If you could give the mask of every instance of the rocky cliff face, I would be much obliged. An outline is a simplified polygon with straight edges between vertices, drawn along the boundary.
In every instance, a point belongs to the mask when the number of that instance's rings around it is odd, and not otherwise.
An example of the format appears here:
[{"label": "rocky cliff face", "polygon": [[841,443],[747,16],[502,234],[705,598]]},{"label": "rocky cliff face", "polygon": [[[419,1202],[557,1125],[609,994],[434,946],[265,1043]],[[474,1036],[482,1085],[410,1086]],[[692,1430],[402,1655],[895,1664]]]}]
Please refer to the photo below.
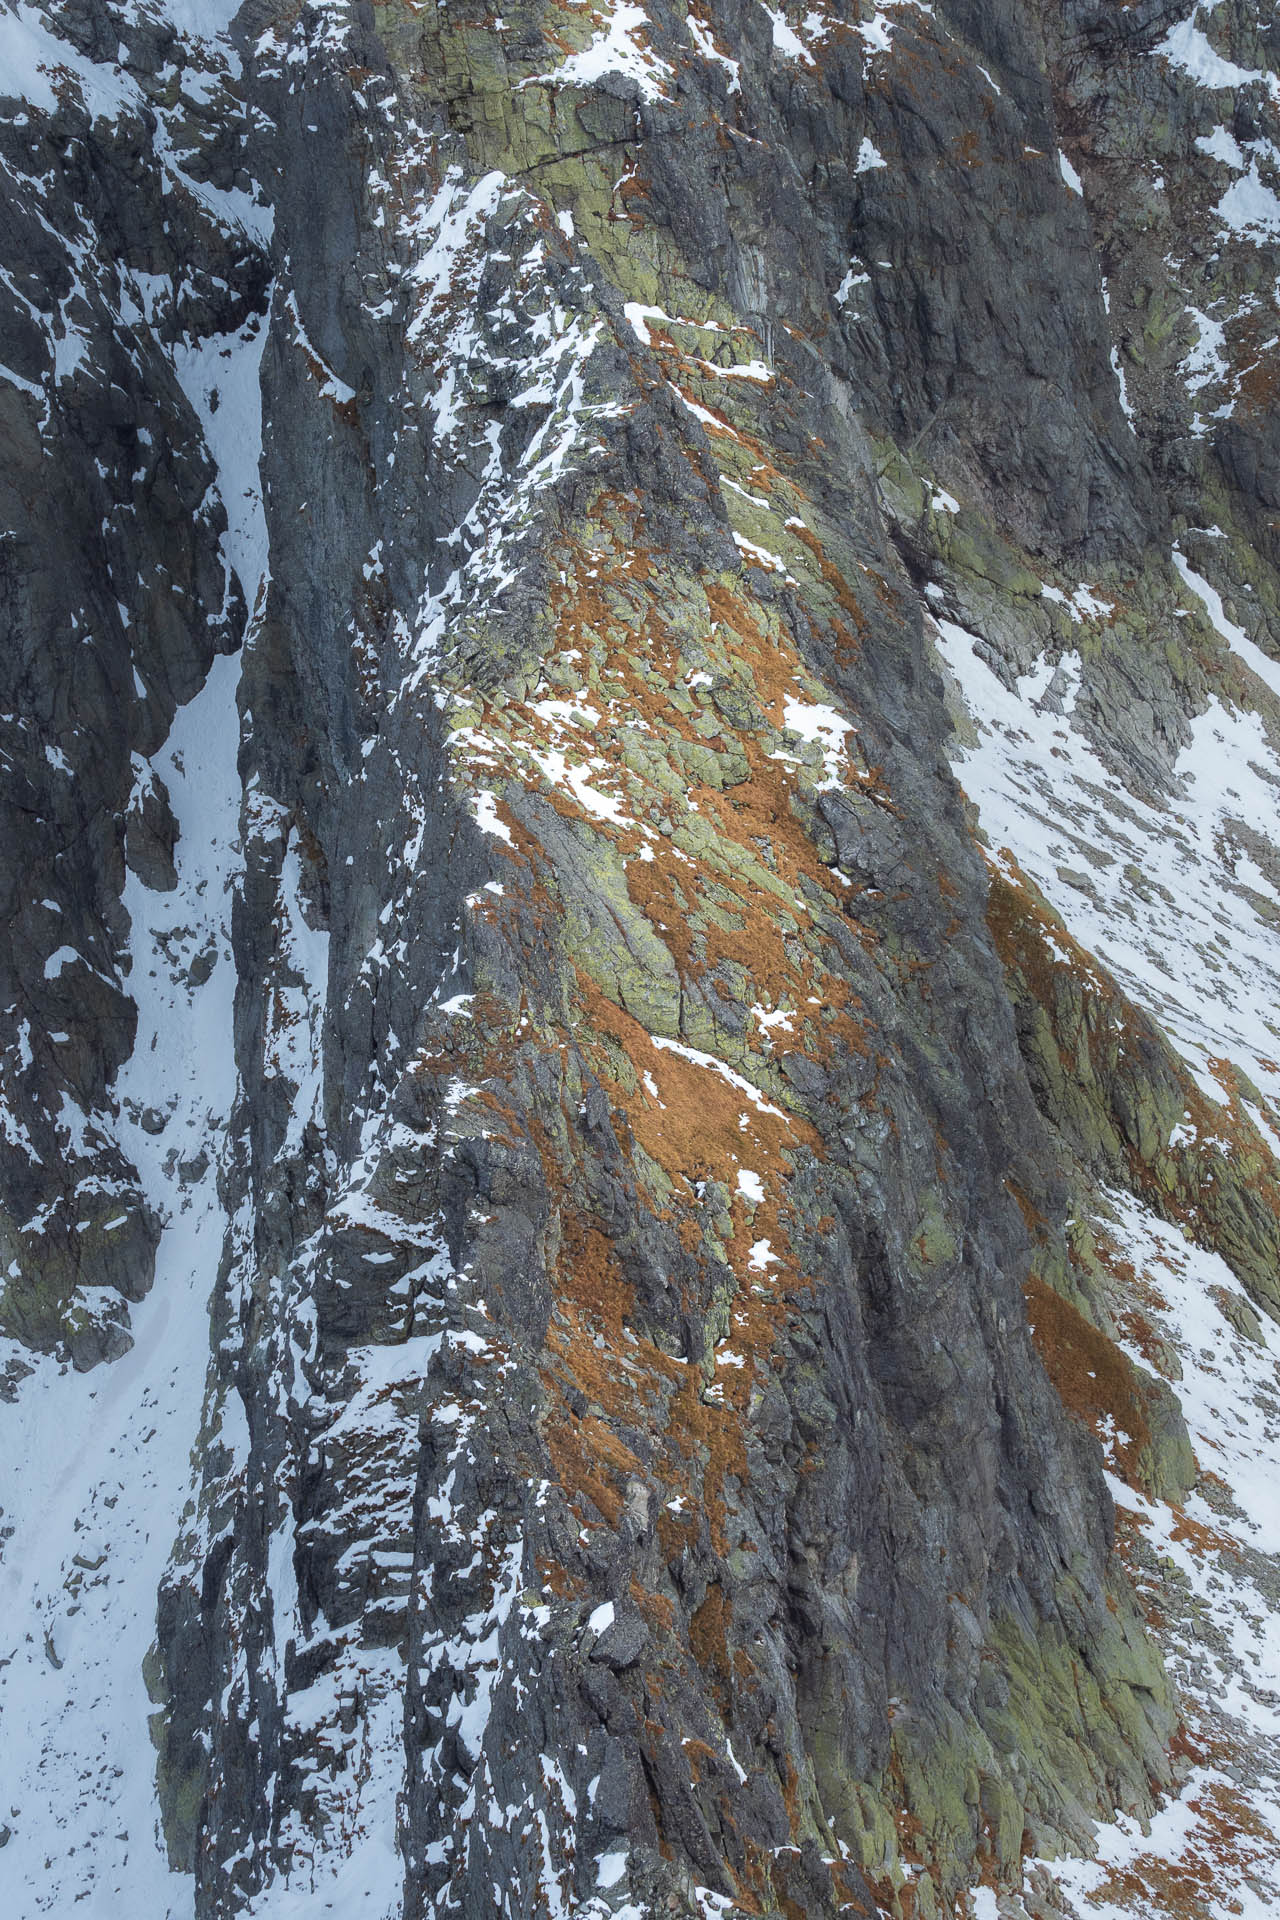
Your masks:
[{"label": "rocky cliff face", "polygon": [[1,1863],[22,1915],[644,1916],[1263,1915],[1280,1892],[1280,1518],[1275,1505],[1280,1395],[1280,456],[1272,394],[1280,363],[1280,41],[1253,1],[815,7],[405,3],[20,5],[0,13],[0,393],[5,740],[0,1155]]}]

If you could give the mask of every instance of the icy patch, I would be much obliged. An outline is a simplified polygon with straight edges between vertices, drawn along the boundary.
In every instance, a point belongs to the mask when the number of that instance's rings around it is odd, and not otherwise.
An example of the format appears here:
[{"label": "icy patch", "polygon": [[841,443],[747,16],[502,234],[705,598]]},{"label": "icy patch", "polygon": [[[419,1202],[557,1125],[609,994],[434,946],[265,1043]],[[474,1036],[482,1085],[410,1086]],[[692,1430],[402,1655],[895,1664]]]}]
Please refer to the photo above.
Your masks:
[{"label": "icy patch", "polygon": [[668,319],[661,309],[645,306],[635,302],[625,302],[624,307],[624,314],[635,335],[643,346],[652,346],[652,337],[646,321],[651,318]]},{"label": "icy patch", "polygon": [[[705,333],[718,333],[726,331],[719,323],[705,320],[701,321],[670,315],[660,308],[632,301],[624,303],[624,314],[633,331],[642,344],[647,346],[652,344],[651,334],[647,324],[648,320],[655,319],[667,326],[675,326]],[[772,370],[766,368],[763,378],[773,378]],[[725,372],[723,368],[715,368],[716,372]],[[744,371],[739,368],[727,371]]]},{"label": "icy patch", "polygon": [[727,488],[749,503],[765,511],[771,511],[770,501],[764,496],[753,494],[736,482],[721,473],[720,480],[720,485]]},{"label": "icy patch", "polygon": [[268,539],[261,494],[261,363],[269,326],[266,313],[249,321],[237,334],[212,335],[198,342],[182,341],[174,349],[175,372],[183,390],[196,412],[217,468],[217,487],[229,522],[222,542],[226,560],[240,580],[251,616],[261,611],[261,592],[268,565]]},{"label": "icy patch", "polygon": [[1083,623],[1085,619],[1096,620],[1108,617],[1114,610],[1113,605],[1098,600],[1092,593],[1087,584],[1082,583],[1069,596],[1060,588],[1055,585],[1041,582],[1041,597],[1063,607],[1073,622],[1078,625]]},{"label": "icy patch", "polygon": [[339,377],[312,341],[301,319],[295,293],[289,290],[283,304],[290,321],[293,341],[302,353],[318,385],[320,396],[338,405],[346,405],[355,398],[355,389]]},{"label": "icy patch", "polygon": [[1197,5],[1190,18],[1176,25],[1152,51],[1157,55],[1162,55],[1198,85],[1221,91],[1232,90],[1269,78],[1260,70],[1246,70],[1218,54],[1197,24],[1202,7]]},{"label": "icy patch", "polygon": [[785,1121],[787,1117],[782,1111],[768,1102],[757,1087],[718,1058],[673,1040],[654,1036],[651,1042],[656,1049],[678,1055],[693,1064],[717,1073],[730,1087],[746,1096],[759,1113],[773,1116]]},{"label": "icy patch", "polygon": [[196,39],[206,41],[222,40],[241,9],[242,0],[157,0],[155,11],[170,22],[184,39]]},{"label": "icy patch", "polygon": [[555,749],[542,750],[530,749],[531,757],[537,764],[550,784],[566,788],[582,808],[594,817],[612,824],[622,826],[634,824],[616,797],[604,793],[590,782],[588,773],[608,770],[604,759],[594,758],[584,766],[571,766],[563,753]]},{"label": "icy patch", "polygon": [[1060,173],[1063,180],[1071,192],[1078,196],[1083,197],[1083,184],[1079,174],[1066,155],[1060,151],[1058,157]]},{"label": "icy patch", "polygon": [[652,51],[644,37],[651,26],[646,9],[630,0],[624,0],[604,15],[607,23],[586,48],[568,57],[558,68],[520,81],[522,87],[538,84],[589,87],[609,73],[634,79],[644,98],[652,102],[666,96],[665,80],[673,76],[671,66]]},{"label": "icy patch", "polygon": [[408,211],[402,223],[403,237],[417,248],[409,275],[418,311],[408,327],[407,339],[415,345],[433,308],[453,292],[470,290],[478,284],[478,263],[467,262],[469,271],[459,287],[459,266],[482,238],[485,224],[493,216],[508,185],[504,174],[494,170],[467,186],[459,169],[451,166],[431,200]]},{"label": "icy patch", "polygon": [[281,1076],[294,1087],[282,1153],[300,1152],[305,1126],[322,1120],[322,1032],[328,996],[329,933],[310,926],[305,910],[302,863],[295,830],[290,828],[278,885],[278,939],[275,977],[268,998],[265,1062],[268,1074]]},{"label": "icy patch", "polygon": [[1118,348],[1113,345],[1110,351],[1110,364],[1117,383],[1119,401],[1121,409],[1127,420],[1132,424],[1136,417],[1128,391],[1126,378],[1121,361]]},{"label": "icy patch", "polygon": [[764,361],[757,359],[724,365],[698,358],[696,364],[705,372],[718,379],[743,378],[767,384],[775,379],[774,370]]},{"label": "icy patch", "polygon": [[[1221,323],[1197,308],[1189,307],[1188,311],[1197,326],[1198,336],[1196,344],[1180,364],[1187,391],[1194,396],[1207,386],[1227,379],[1231,371],[1227,357],[1225,328]],[[1207,424],[1197,415],[1195,430],[1200,437],[1208,431]]]},{"label": "icy patch", "polygon": [[835,302],[842,307],[847,303],[852,293],[858,286],[869,284],[872,276],[861,268],[861,262],[854,261],[850,266],[834,295]]},{"label": "icy patch", "polygon": [[1173,551],[1174,564],[1186,584],[1203,603],[1216,630],[1229,646],[1276,696],[1280,699],[1280,663],[1270,658],[1247,636],[1242,628],[1227,619],[1221,597],[1208,581],[1192,569],[1176,545]]},{"label": "icy patch", "polygon": [[1273,239],[1280,234],[1280,197],[1260,179],[1256,161],[1250,165],[1249,172],[1231,185],[1217,206],[1217,215],[1231,232],[1250,239]]},{"label": "icy patch", "polygon": [[726,93],[730,95],[741,92],[740,63],[727,55],[716,45],[709,27],[691,10],[687,16],[686,24],[692,41],[705,60],[720,66],[730,75]]},{"label": "icy patch", "polygon": [[[1142,1870],[1145,1863],[1152,1875],[1151,1892],[1158,1899],[1161,1880],[1171,1870],[1176,1878],[1181,1865],[1184,1884],[1201,1888],[1203,1902],[1195,1909],[1207,1920],[1270,1920],[1276,1910],[1270,1893],[1260,1894],[1247,1878],[1224,1872],[1222,1864],[1224,1807],[1231,1807],[1233,1783],[1228,1775],[1211,1768],[1196,1768],[1179,1795],[1156,1814],[1146,1835],[1137,1821],[1122,1815],[1115,1825],[1097,1830],[1098,1858],[1089,1862],[1055,1862],[1051,1872],[1060,1886],[1092,1920],[1134,1920],[1135,1908],[1107,1897],[1107,1890],[1135,1883],[1145,1891]],[[1251,1815],[1274,1830],[1280,1819],[1280,1798],[1252,1796]],[[1253,1850],[1241,1835],[1233,1850],[1248,1857]],[[1262,1858],[1249,1863],[1255,1867],[1268,1865],[1265,1849],[1257,1849]],[[1142,1920],[1160,1910],[1143,1903]],[[1220,1888],[1218,1898],[1208,1894],[1207,1882]],[[1215,1805],[1215,1791],[1231,1797]]]},{"label": "icy patch", "polygon": [[735,545],[747,561],[760,567],[766,571],[775,572],[784,576],[792,584],[796,584],[792,580],[785,562],[777,554],[740,534],[735,529],[732,536]]},{"label": "icy patch", "polygon": [[735,429],[693,399],[673,383],[667,382],[670,388],[691,415],[695,418],[710,432],[716,434],[723,434],[735,439],[739,438]]},{"label": "icy patch", "polygon": [[808,49],[780,10],[770,7],[761,0],[762,7],[772,23],[774,49],[785,57],[812,66],[817,65]]},{"label": "icy patch", "polygon": [[[175,185],[198,202],[220,229],[236,228],[257,241],[270,236],[273,213],[243,190],[218,188],[184,170],[184,152],[174,144],[169,123],[170,108],[155,111],[143,90],[118,62],[92,60],[56,33],[36,8],[23,1],[0,10],[0,98],[20,98],[38,112],[53,115],[78,98],[91,122],[132,120],[148,127],[154,159],[165,178],[165,192]],[[240,61],[223,31],[236,10],[229,0],[215,0],[207,10],[188,0],[171,0],[155,10],[168,14],[183,35],[200,43],[195,64],[185,64],[189,47],[177,41],[168,72],[190,99],[208,99],[215,83],[210,72],[239,72]],[[72,375],[81,363],[82,340],[75,326],[67,324],[64,310],[62,336],[55,341],[55,380]],[[73,281],[82,275],[91,251],[88,237],[73,240],[68,248]]]},{"label": "icy patch", "polygon": [[847,771],[846,736],[854,730],[852,725],[828,705],[803,703],[788,695],[784,701],[784,727],[797,735],[806,743],[819,746],[822,752],[825,772],[824,789],[841,785],[841,771]]},{"label": "icy patch", "polygon": [[490,790],[481,790],[470,795],[473,813],[476,823],[482,832],[501,839],[509,845],[514,845],[510,830],[498,815],[496,798]]},{"label": "icy patch", "polygon": [[1199,136],[1194,143],[1196,149],[1240,172],[1244,171],[1248,163],[1240,144],[1224,125],[1218,124],[1210,136]]},{"label": "icy patch", "polygon": [[756,1004],[751,1011],[764,1037],[765,1052],[772,1051],[771,1031],[776,1027],[787,1033],[793,1032],[794,1012],[785,1008],[770,1010]]},{"label": "icy patch", "polygon": [[895,27],[890,17],[891,13],[909,7],[920,15],[931,16],[934,8],[923,0],[881,0],[881,3],[869,17],[861,18],[854,29],[862,39],[871,55],[887,53],[890,48]]},{"label": "icy patch", "polygon": [[[1181,1376],[1175,1383],[1200,1466],[1226,1487],[1227,1505],[1195,1492],[1179,1513],[1112,1481],[1113,1496],[1188,1591],[1185,1607],[1157,1611],[1189,1625],[1166,1630],[1166,1653],[1204,1739],[1238,1739],[1254,1771],[1242,1780],[1201,1768],[1145,1835],[1127,1820],[1099,1830],[1096,1862],[1055,1862],[1046,1869],[1086,1914],[1121,1920],[1161,1910],[1168,1880],[1221,1890],[1204,1904],[1205,1917],[1270,1913],[1278,1863],[1272,1840],[1280,1796],[1280,1769],[1267,1758],[1280,1740],[1280,1657],[1269,1578],[1256,1585],[1241,1552],[1280,1556],[1280,1330],[1263,1319],[1257,1339],[1244,1335],[1253,1318],[1231,1269],[1125,1195],[1111,1195],[1103,1231],[1138,1276],[1130,1353],[1145,1365],[1152,1335],[1176,1352]],[[1274,818],[1280,768],[1257,715],[1211,704],[1178,764],[1182,790],[1167,808],[1138,802],[1111,776],[1073,726],[1064,700],[1049,704],[1065,663],[1040,662],[1010,690],[985,666],[981,640],[944,623],[941,650],[962,684],[980,739],[958,767],[996,850],[1007,846],[1064,917],[1071,930],[1163,1024],[1212,1098],[1223,1097],[1211,1063],[1225,1054],[1276,1099],[1276,1030],[1280,961],[1275,933],[1251,894],[1261,878],[1230,841],[1233,818],[1265,832]],[[1274,689],[1280,672],[1226,616],[1215,591],[1175,553],[1179,572],[1228,644]],[[1197,1141],[1184,1120],[1172,1137],[1204,1150],[1211,1179],[1214,1141]],[[1265,1140],[1275,1133],[1273,1110],[1250,1107]],[[1224,1829],[1234,1835],[1225,1858],[1220,1843]]]}]

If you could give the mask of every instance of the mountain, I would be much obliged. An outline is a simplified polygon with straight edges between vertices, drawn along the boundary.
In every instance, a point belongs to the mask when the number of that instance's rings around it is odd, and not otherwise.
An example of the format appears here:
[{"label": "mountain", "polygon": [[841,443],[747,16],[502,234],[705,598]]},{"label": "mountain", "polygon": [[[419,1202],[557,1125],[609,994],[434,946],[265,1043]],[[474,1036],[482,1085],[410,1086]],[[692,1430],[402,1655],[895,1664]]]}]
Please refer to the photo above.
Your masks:
[{"label": "mountain", "polygon": [[773,9],[756,0],[301,0],[0,0],[0,803],[0,1880],[16,1920],[446,1920],[1219,1919],[1270,1915],[1280,1900],[1280,28],[1263,0],[852,0]]}]

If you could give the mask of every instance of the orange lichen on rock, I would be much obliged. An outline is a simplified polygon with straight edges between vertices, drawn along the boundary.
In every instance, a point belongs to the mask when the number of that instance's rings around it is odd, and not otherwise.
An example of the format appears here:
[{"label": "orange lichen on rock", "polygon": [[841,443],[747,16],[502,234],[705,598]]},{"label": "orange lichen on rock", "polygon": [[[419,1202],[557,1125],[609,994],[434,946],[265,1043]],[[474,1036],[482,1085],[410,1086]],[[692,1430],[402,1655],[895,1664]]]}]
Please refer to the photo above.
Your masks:
[{"label": "orange lichen on rock", "polygon": [[1138,1464],[1151,1439],[1150,1427],[1132,1364],[1118,1347],[1073,1306],[1038,1277],[1032,1274],[1024,1285],[1033,1340],[1050,1379],[1067,1410],[1113,1444],[1119,1469],[1132,1486],[1140,1486]]}]

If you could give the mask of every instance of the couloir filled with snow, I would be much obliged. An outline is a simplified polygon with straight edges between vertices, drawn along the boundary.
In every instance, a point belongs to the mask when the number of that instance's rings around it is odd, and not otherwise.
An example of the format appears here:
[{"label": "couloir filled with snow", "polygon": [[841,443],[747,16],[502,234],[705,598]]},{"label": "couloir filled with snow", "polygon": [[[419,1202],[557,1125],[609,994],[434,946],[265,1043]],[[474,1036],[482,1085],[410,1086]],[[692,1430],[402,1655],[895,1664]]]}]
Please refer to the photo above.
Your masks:
[{"label": "couloir filled with snow", "polygon": [[[208,1305],[227,1225],[217,1194],[217,1143],[225,1132],[235,1088],[231,1023],[234,985],[228,922],[238,854],[237,659],[218,658],[200,694],[179,715],[154,767],[168,787],[181,830],[176,891],[152,894],[131,876],[125,896],[134,927],[128,989],[139,1004],[138,1044],[117,1082],[122,1141],[136,1161],[148,1199],[164,1223],[152,1292],[131,1314],[135,1345],[122,1359],[85,1377],[45,1356],[21,1384],[15,1404],[0,1407],[0,1502],[8,1535],[0,1568],[0,1718],[4,1742],[4,1878],[23,1891],[23,1913],[119,1920],[125,1913],[177,1920],[192,1909],[193,1882],[169,1872],[160,1841],[143,1663],[154,1632],[155,1599],[190,1485],[185,1463],[197,1436],[209,1346]],[[190,962],[199,954],[214,962],[202,985],[189,985]]]}]

